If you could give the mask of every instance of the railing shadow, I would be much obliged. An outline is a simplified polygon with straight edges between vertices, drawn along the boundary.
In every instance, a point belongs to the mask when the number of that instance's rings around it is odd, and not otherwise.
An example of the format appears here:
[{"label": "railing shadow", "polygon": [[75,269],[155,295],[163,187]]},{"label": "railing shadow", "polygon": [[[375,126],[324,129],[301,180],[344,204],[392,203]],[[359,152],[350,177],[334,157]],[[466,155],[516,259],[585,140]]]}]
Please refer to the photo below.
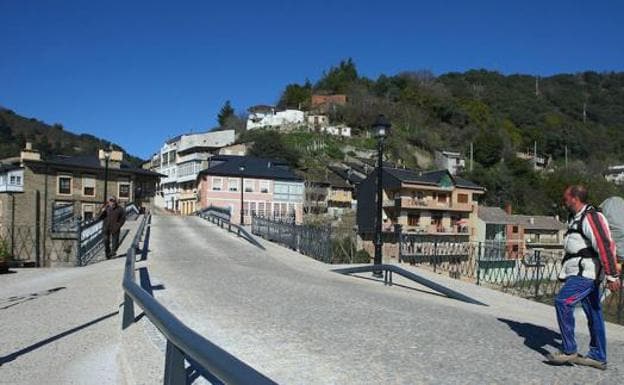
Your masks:
[{"label": "railing shadow", "polygon": [[142,247],[140,251],[140,255],[141,255],[140,261],[144,261],[148,259],[147,258],[149,251],[151,228],[150,223],[151,225],[151,216],[150,216],[147,221],[147,225],[145,229],[145,233]]},{"label": "railing shadow", "polygon": [[40,341],[5,356],[0,357],[0,366],[12,361],[21,356],[29,353],[37,349],[70,335],[96,324],[109,318],[116,316],[120,311],[115,311],[73,328]]}]

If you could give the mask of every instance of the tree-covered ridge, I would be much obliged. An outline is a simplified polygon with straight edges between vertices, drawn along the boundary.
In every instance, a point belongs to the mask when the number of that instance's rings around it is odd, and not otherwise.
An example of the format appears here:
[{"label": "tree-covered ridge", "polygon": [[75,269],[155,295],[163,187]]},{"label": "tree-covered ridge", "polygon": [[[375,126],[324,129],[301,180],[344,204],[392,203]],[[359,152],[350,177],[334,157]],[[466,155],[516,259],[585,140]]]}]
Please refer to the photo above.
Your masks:
[{"label": "tree-covered ridge", "polygon": [[121,147],[89,134],[76,134],[64,130],[63,126],[57,123],[52,125],[47,124],[34,118],[28,118],[21,116],[10,110],[0,108],[0,158],[17,156],[24,147],[26,142],[32,142],[34,148],[40,151],[43,157],[59,154],[66,155],[95,155],[99,149],[106,148],[112,145],[113,148],[124,151],[126,160],[135,165],[140,165],[141,159],[126,153]]},{"label": "tree-covered ridge", "polygon": [[[484,203],[498,205],[510,201],[518,212],[541,214],[560,213],[560,193],[566,183],[581,182],[589,185],[596,202],[609,195],[622,194],[621,190],[605,181],[602,175],[607,165],[624,163],[624,73],[600,73],[589,71],[576,74],[562,74],[544,77],[529,75],[504,75],[494,71],[478,70],[434,76],[430,71],[413,71],[370,79],[360,75],[353,60],[346,60],[326,71],[316,83],[289,84],[282,94],[279,104],[286,107],[309,106],[312,93],[346,93],[349,103],[330,112],[332,122],[348,124],[357,134],[369,129],[377,114],[383,113],[392,120],[393,128],[387,142],[388,158],[409,167],[426,168],[432,167],[421,153],[442,149],[459,151],[468,156],[470,144],[474,145],[475,168],[468,176],[488,188]],[[526,161],[516,159],[516,152],[532,152],[535,144],[539,154],[553,159],[553,173],[535,173]],[[567,151],[567,168],[564,160]]]}]

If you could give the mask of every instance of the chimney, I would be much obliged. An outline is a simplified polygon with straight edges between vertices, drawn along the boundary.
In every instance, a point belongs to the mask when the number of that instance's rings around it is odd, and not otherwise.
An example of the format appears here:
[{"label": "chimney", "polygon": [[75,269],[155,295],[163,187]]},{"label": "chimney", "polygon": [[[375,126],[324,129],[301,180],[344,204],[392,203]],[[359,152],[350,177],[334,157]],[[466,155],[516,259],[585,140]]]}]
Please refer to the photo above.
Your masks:
[{"label": "chimney", "polygon": [[530,217],[529,219],[529,223],[532,225],[536,224],[535,223],[535,219],[534,217]]},{"label": "chimney", "polygon": [[505,211],[507,215],[512,215],[512,206],[510,202],[506,202],[505,205]]},{"label": "chimney", "polygon": [[25,160],[32,161],[41,161],[41,155],[38,151],[33,149],[32,144],[31,142],[26,142],[25,147],[21,152],[20,156],[20,160],[22,163],[22,165]]},{"label": "chimney", "polygon": [[105,167],[106,163],[106,159],[108,158],[108,164],[109,168],[117,168],[117,169],[121,167],[121,163],[123,160],[123,152],[121,151],[111,149],[107,150],[101,149],[98,152],[98,158],[102,167]]}]

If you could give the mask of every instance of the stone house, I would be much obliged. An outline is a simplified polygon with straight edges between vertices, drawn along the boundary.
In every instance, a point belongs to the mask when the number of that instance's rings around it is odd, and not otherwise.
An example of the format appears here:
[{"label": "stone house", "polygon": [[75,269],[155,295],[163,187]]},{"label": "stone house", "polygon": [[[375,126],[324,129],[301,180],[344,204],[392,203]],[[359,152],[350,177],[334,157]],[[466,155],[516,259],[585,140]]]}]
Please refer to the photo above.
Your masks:
[{"label": "stone house", "polygon": [[[395,225],[400,225],[403,233],[436,236],[439,242],[444,242],[446,238],[456,240],[461,239],[467,243],[475,237],[474,223],[478,206],[478,198],[485,192],[484,188],[470,181],[452,175],[446,170],[427,172],[383,166],[383,175],[382,230],[385,234],[383,257],[397,257],[398,251],[394,234],[396,229]],[[358,186],[357,199],[357,225],[362,247],[372,255],[374,247],[373,243],[375,232],[377,177],[378,169],[376,169]]]},{"label": "stone house", "polygon": [[[44,247],[56,239],[66,239],[70,234],[54,234],[62,212],[62,221],[90,220],[96,217],[107,195],[116,195],[121,205],[133,202],[139,206],[147,209],[151,207],[160,175],[151,171],[135,167],[123,160],[123,152],[113,150],[109,154],[108,167],[106,167],[106,152],[101,150],[92,156],[55,156],[45,159],[28,144],[19,158],[5,159],[0,170],[3,180],[8,177],[11,184],[11,176],[18,172],[21,177],[21,185],[13,184],[10,188],[0,189],[0,234],[11,235],[12,243],[23,242],[19,247],[13,246],[13,250],[25,250],[26,255],[13,257],[21,258],[22,262],[33,262],[34,254],[29,251],[38,238]],[[55,256],[43,254],[37,264],[41,266],[51,265]],[[70,264],[75,262],[66,260]]]}]

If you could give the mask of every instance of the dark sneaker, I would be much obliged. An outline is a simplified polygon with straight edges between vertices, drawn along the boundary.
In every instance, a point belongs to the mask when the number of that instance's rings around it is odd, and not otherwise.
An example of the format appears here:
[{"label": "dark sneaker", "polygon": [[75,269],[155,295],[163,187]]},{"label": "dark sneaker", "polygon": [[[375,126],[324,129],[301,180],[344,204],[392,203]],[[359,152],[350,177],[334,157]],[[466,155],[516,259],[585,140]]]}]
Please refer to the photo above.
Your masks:
[{"label": "dark sneaker", "polygon": [[566,354],[562,352],[557,352],[555,353],[551,353],[546,356],[547,359],[550,363],[558,365],[571,364],[573,364],[575,359],[576,359],[580,357],[577,353],[567,354]]},{"label": "dark sneaker", "polygon": [[574,358],[573,363],[580,365],[587,366],[602,370],[606,370],[607,368],[607,363],[605,362],[599,361],[589,357],[579,355],[578,357]]}]

